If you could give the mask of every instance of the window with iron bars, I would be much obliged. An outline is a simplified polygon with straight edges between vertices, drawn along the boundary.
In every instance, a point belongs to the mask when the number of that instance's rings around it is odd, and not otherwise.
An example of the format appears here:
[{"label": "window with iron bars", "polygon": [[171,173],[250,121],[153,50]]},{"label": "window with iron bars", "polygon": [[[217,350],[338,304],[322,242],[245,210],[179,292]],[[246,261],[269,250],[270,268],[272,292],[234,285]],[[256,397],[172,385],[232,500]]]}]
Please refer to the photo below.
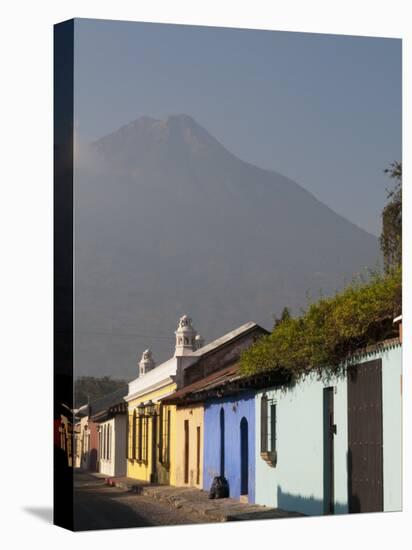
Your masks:
[{"label": "window with iron bars", "polygon": [[137,457],[137,461],[147,463],[148,461],[148,453],[149,421],[149,417],[141,415],[139,415],[138,420]]},{"label": "window with iron bars", "polygon": [[127,453],[127,459],[135,459],[136,455],[136,411],[134,411],[132,415],[128,414],[128,430]]},{"label": "window with iron bars", "polygon": [[138,439],[137,440],[137,460],[142,461],[143,453],[143,416],[139,414],[138,421],[138,431],[137,435]]},{"label": "window with iron bars", "polygon": [[107,441],[106,436],[107,432],[106,429],[106,425],[104,425],[103,427],[102,425],[103,435],[103,446],[102,455],[102,459],[103,461],[106,457],[106,443]]},{"label": "window with iron bars", "polygon": [[102,433],[101,428],[99,428],[98,437],[98,442],[99,448],[98,455],[99,461],[102,457]]},{"label": "window with iron bars", "polygon": [[105,452],[104,457],[107,461],[108,455],[108,425],[105,425]]},{"label": "window with iron bars", "polygon": [[107,446],[106,459],[109,460],[111,459],[111,439],[112,441],[111,433],[112,429],[111,428],[111,424],[108,424],[107,429]]},{"label": "window with iron bars", "polygon": [[148,435],[149,429],[148,431],[149,423],[149,417],[145,416],[143,418],[143,424],[142,445],[142,461],[145,463],[149,462],[148,461]]},{"label": "window with iron bars", "polygon": [[159,462],[165,466],[166,468],[169,467],[170,461],[170,430],[171,412],[169,407],[162,405],[161,404],[159,414]]},{"label": "window with iron bars", "polygon": [[276,428],[277,418],[276,401],[273,399],[269,399],[265,393],[261,399],[261,453],[276,452]]}]

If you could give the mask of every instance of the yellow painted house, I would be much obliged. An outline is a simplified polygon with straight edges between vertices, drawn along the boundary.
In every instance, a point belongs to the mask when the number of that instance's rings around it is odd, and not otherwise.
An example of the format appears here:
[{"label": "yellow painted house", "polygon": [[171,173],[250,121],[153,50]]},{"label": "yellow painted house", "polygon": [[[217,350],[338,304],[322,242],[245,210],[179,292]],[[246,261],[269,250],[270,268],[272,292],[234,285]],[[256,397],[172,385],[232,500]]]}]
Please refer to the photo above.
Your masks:
[{"label": "yellow painted house", "polygon": [[177,407],[176,412],[175,431],[176,437],[175,446],[176,458],[173,471],[174,477],[174,484],[178,486],[190,486],[200,488],[203,486],[203,438],[204,430],[203,426],[204,410],[202,403],[188,407]]},{"label": "yellow painted house", "polygon": [[194,329],[188,316],[184,315],[180,318],[178,328],[175,333],[176,337],[176,344],[174,356],[156,367],[150,350],[146,350],[143,354],[139,365],[139,377],[129,383],[129,391],[125,399],[128,404],[127,453],[127,476],[139,480],[148,481],[153,483],[176,484],[176,467],[175,463],[176,451],[176,406],[163,404],[159,400],[170,395],[175,391],[183,369],[198,359],[191,356],[199,347],[201,339]]}]

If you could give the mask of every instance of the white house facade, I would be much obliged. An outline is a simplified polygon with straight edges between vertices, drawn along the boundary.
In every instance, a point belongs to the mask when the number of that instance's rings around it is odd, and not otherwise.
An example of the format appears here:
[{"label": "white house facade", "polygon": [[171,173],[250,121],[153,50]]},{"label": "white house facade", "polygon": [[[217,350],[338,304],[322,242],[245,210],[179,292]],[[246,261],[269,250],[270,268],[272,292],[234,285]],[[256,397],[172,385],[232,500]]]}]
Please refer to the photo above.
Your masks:
[{"label": "white house facade", "polygon": [[116,415],[109,419],[99,424],[99,445],[98,468],[99,472],[108,476],[126,476],[126,414],[121,415]]},{"label": "white house facade", "polygon": [[126,475],[126,443],[127,421],[127,405],[124,399],[127,392],[127,385],[118,390],[93,402],[91,406],[91,420],[97,427],[97,455],[96,468],[98,472],[110,476],[122,476]]}]

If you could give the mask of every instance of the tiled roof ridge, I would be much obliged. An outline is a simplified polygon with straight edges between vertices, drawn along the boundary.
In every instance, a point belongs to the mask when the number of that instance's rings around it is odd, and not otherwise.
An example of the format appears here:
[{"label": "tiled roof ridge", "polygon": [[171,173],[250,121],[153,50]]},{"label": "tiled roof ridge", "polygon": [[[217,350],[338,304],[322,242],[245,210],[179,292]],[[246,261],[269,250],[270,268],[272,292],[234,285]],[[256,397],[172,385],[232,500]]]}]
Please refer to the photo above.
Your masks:
[{"label": "tiled roof ridge", "polygon": [[219,337],[195,351],[191,356],[195,357],[199,357],[203,356],[239,336],[240,336],[254,328],[258,328],[262,330],[267,331],[265,329],[253,321],[249,321]]}]

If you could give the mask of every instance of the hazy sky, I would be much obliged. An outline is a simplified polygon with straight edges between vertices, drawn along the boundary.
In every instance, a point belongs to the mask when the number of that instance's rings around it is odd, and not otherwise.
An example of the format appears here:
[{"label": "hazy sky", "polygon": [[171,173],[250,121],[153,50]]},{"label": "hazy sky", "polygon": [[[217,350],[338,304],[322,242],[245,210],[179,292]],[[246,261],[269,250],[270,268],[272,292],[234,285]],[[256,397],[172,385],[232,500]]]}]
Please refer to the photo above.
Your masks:
[{"label": "hazy sky", "polygon": [[75,106],[76,130],[81,140],[92,141],[143,115],[161,118],[170,114],[185,113],[192,116],[235,155],[261,167],[275,170],[292,178],[336,211],[375,235],[380,232],[380,213],[385,202],[385,189],[390,183],[382,171],[390,162],[401,158],[401,41],[392,39],[345,37],[324,35],[105,21],[78,19],[75,26]]}]

